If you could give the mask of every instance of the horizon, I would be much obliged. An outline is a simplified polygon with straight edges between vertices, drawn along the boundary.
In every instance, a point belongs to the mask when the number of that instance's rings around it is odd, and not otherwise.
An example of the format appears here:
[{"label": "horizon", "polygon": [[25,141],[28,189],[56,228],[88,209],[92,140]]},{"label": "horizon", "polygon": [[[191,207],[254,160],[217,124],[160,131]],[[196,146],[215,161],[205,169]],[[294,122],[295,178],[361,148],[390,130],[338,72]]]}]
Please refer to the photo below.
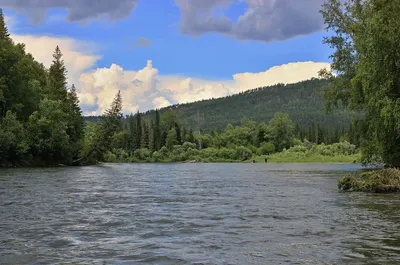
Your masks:
[{"label": "horizon", "polygon": [[[307,2],[308,8],[294,12],[294,8],[298,3],[285,4],[289,0],[284,0],[271,4],[269,0],[221,1],[211,0],[201,4],[195,1],[169,0],[155,6],[155,1],[129,0],[106,7],[102,6],[105,2],[100,1],[98,9],[82,4],[76,6],[72,3],[58,4],[51,0],[44,2],[41,8],[35,7],[30,0],[25,0],[23,8],[10,1],[3,1],[3,8],[10,34],[14,41],[26,43],[26,50],[47,67],[50,65],[55,46],[60,45],[68,71],[69,85],[76,84],[83,114],[89,116],[101,115],[111,102],[117,91],[121,90],[124,101],[124,114],[146,111],[169,106],[228,96],[260,87],[271,86],[279,83],[290,84],[318,77],[318,70],[330,67],[330,48],[322,43],[322,37],[326,35],[321,17],[318,11],[324,0],[311,0]],[[259,24],[260,14],[268,15],[263,17],[263,26]]]}]

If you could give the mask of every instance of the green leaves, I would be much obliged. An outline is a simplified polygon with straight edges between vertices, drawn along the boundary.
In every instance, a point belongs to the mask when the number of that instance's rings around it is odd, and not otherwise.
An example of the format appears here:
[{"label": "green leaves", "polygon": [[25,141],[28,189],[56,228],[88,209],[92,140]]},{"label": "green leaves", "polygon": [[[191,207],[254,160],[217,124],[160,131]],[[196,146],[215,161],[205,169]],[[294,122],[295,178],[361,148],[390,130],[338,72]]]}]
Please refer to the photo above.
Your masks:
[{"label": "green leaves", "polygon": [[400,98],[400,21],[398,17],[400,10],[400,1],[370,0],[363,1],[359,0],[346,1],[342,3],[338,0],[329,0],[323,7],[322,14],[328,29],[335,32],[334,36],[326,38],[324,42],[334,48],[331,68],[338,73],[326,94],[327,104],[332,105],[340,101],[344,102],[350,109],[363,111],[365,116],[362,134],[362,143],[363,159],[365,163],[371,163],[382,158],[384,162],[393,166],[400,166],[400,152],[398,102]]}]

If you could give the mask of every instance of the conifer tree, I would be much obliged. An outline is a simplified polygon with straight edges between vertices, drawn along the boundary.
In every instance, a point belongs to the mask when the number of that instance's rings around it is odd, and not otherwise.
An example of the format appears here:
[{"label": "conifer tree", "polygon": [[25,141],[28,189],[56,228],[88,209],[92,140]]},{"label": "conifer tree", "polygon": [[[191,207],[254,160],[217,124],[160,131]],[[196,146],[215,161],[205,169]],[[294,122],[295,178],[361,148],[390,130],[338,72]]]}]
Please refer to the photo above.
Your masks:
[{"label": "conifer tree", "polygon": [[55,50],[53,54],[53,60],[49,70],[49,75],[48,86],[47,91],[49,99],[56,100],[61,100],[62,102],[66,102],[68,97],[67,92],[67,70],[63,59],[63,55],[58,45],[57,45]]},{"label": "conifer tree", "polygon": [[161,132],[160,123],[160,115],[158,110],[156,110],[155,112],[156,118],[155,116],[154,134],[155,150],[160,150],[162,146]]},{"label": "conifer tree", "polygon": [[142,123],[142,127],[141,142],[141,148],[149,148],[149,131],[148,127],[147,122],[143,121]]},{"label": "conifer tree", "polygon": [[4,16],[2,8],[0,8],[0,40],[5,40],[11,42],[10,35],[8,31],[8,29],[6,25]]},{"label": "conifer tree", "polygon": [[182,140],[181,131],[180,127],[178,123],[176,123],[175,122],[174,127],[176,134],[176,141],[178,145],[182,144]]},{"label": "conifer tree", "polygon": [[83,129],[84,129],[82,113],[81,109],[79,105],[79,100],[76,91],[75,85],[73,85],[68,93],[69,115],[67,134],[69,135],[71,143],[74,147],[74,155],[76,155],[81,147],[81,142],[83,135]]},{"label": "conifer tree", "polygon": [[155,126],[153,121],[151,121],[149,131],[149,149],[153,151],[156,150],[155,143]]},{"label": "conifer tree", "polygon": [[142,124],[141,115],[138,110],[138,112],[136,114],[136,130],[135,134],[136,144],[136,148],[140,148],[141,147],[142,131]]}]

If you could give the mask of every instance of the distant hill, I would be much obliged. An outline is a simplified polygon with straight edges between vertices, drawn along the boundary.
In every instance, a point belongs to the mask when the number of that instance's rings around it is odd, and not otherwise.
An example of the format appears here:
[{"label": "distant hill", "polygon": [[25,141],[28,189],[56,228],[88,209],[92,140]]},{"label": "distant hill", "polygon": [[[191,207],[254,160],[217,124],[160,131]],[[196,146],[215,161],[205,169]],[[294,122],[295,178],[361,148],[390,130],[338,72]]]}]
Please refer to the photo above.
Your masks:
[{"label": "distant hill", "polygon": [[[201,127],[204,132],[223,129],[229,124],[235,125],[239,124],[242,118],[248,118],[257,122],[268,122],[276,112],[285,112],[289,114],[293,121],[303,127],[307,127],[313,123],[322,125],[329,128],[348,127],[354,114],[341,110],[337,110],[331,114],[326,114],[324,110],[323,92],[328,84],[326,80],[312,79],[293,84],[279,84],[272,86],[258,88],[221,98],[205,100],[184,104],[179,104],[160,109],[161,116],[166,111],[171,109],[177,112],[183,124],[190,128],[195,129]],[[144,117],[155,116],[154,110],[144,112]],[[86,120],[97,121],[98,117],[86,117]]]}]

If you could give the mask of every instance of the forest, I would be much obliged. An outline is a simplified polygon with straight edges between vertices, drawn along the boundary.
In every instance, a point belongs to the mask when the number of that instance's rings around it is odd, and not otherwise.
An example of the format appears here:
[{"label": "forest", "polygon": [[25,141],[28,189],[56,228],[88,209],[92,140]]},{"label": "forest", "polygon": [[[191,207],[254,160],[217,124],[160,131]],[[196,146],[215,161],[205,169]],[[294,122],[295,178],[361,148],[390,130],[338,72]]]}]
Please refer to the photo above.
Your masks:
[{"label": "forest", "polygon": [[[205,133],[209,133],[222,130],[226,128],[227,124],[239,125],[242,118],[248,118],[258,123],[269,121],[276,112],[283,112],[288,113],[293,121],[305,129],[318,124],[324,128],[330,130],[337,128],[344,128],[347,130],[352,119],[359,116],[357,112],[351,111],[347,111],[343,108],[336,109],[330,113],[327,113],[324,108],[324,93],[329,84],[328,80],[312,78],[313,79],[287,85],[279,84],[272,86],[258,88],[221,98],[211,99],[191,103],[179,104],[163,108],[158,110],[161,115],[169,110],[175,111],[179,117],[181,123],[187,127],[199,130]],[[147,119],[154,116],[155,109],[143,113],[143,118]],[[85,121],[99,121],[100,117],[85,117]],[[237,106],[240,106],[240,111],[237,111]]]},{"label": "forest", "polygon": [[[332,69],[334,73],[321,69],[320,78],[287,85],[279,84],[269,87],[258,88],[223,98],[206,100],[125,116],[121,113],[123,101],[119,92],[109,108],[101,117],[82,117],[75,85],[67,86],[67,71],[59,47],[55,47],[52,64],[48,69],[26,52],[24,44],[14,43],[9,34],[0,10],[0,165],[7,166],[85,165],[102,162],[130,162],[219,161],[280,160],[310,160],[323,157],[352,156],[343,159],[353,159],[361,149],[360,161],[364,163],[384,163],[390,166],[398,166],[400,161],[399,142],[399,98],[397,56],[390,51],[398,49],[398,41],[390,37],[397,36],[395,19],[384,28],[388,30],[380,35],[374,30],[380,29],[381,22],[370,19],[381,17],[370,10],[378,10],[387,17],[393,17],[392,6],[380,6],[375,0],[344,6],[336,0],[326,2],[321,12],[328,28],[336,32],[335,36],[325,38],[324,42],[334,48]],[[357,24],[352,18],[369,22],[367,32],[355,30]],[[388,47],[382,48],[379,43],[386,40]],[[353,30],[357,35],[360,39],[354,39]],[[349,19],[342,23],[344,16]]]}]

